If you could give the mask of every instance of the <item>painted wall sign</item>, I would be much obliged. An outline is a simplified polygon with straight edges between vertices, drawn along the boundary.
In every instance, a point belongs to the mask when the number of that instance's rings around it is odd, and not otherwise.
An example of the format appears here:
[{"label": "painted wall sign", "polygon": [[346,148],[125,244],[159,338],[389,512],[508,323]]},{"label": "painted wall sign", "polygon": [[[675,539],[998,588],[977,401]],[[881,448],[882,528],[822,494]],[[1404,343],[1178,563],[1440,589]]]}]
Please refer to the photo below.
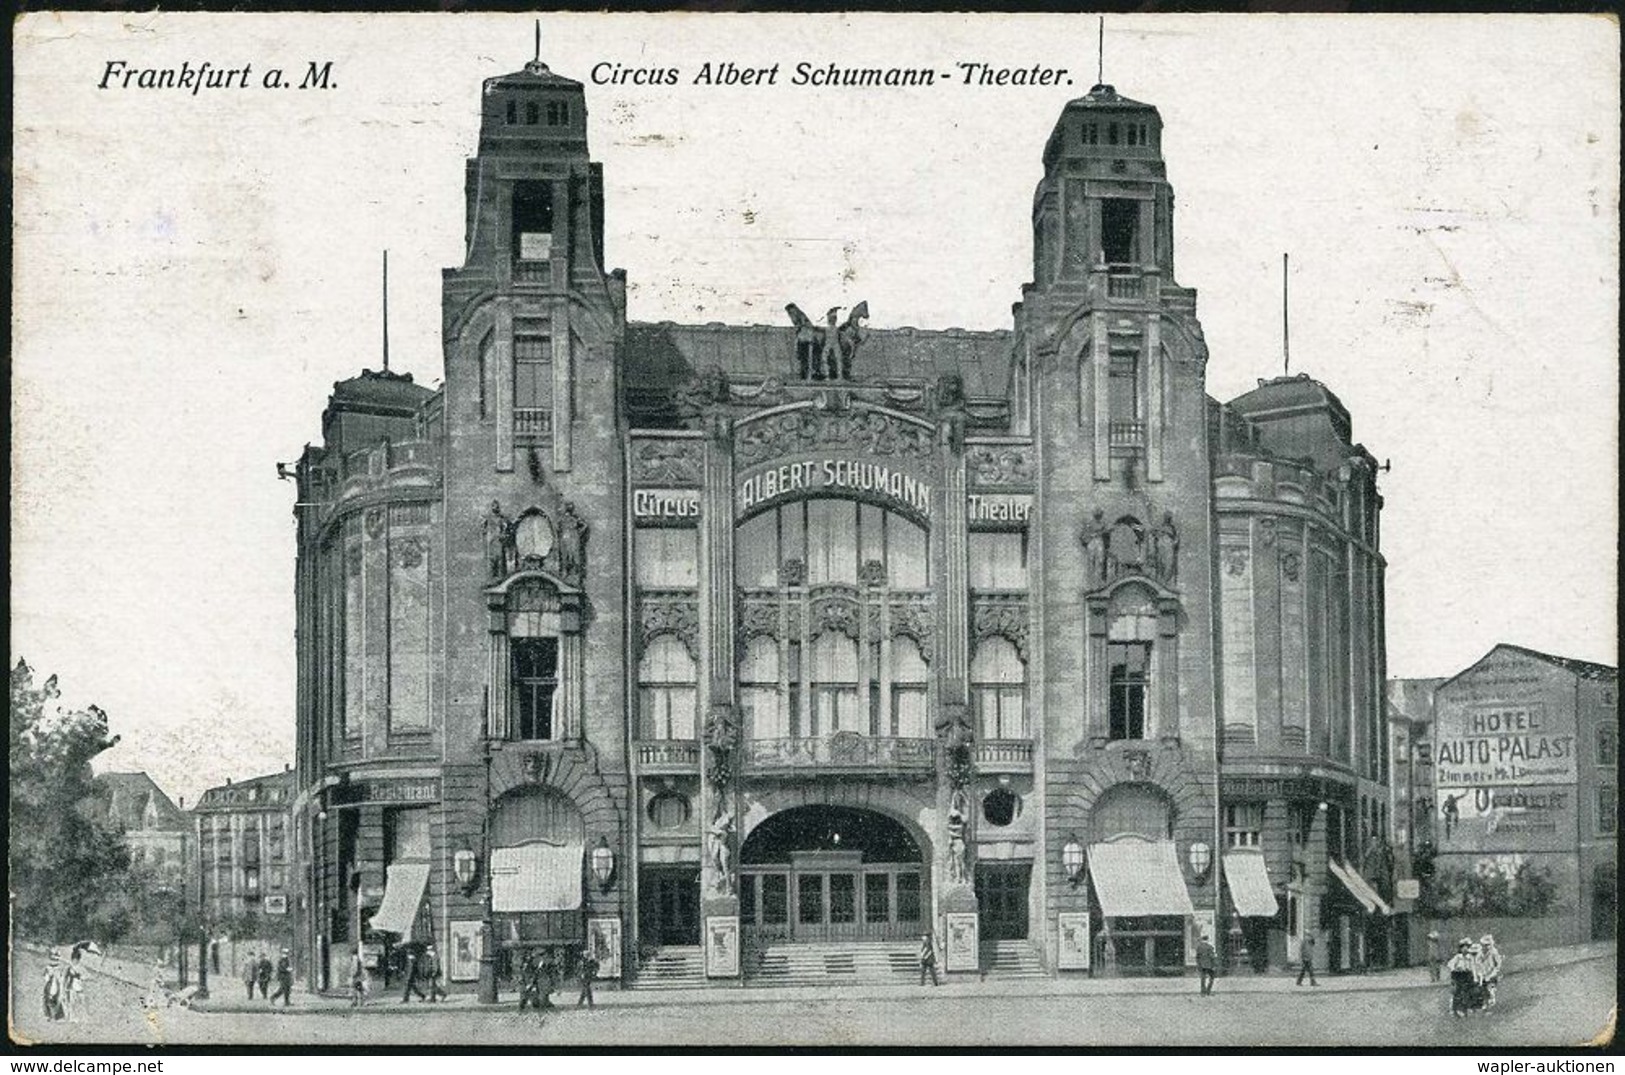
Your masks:
[{"label": "painted wall sign", "polygon": [[1025,523],[1031,515],[1032,499],[1031,495],[1013,494],[988,494],[972,493],[967,495],[967,516],[970,523],[988,522],[1001,523]]},{"label": "painted wall sign", "polygon": [[1474,708],[1461,713],[1451,723],[1440,722],[1436,752],[1436,785],[1443,787],[1572,783],[1576,777],[1573,727],[1553,727],[1543,706],[1533,704]]},{"label": "painted wall sign", "polygon": [[1576,830],[1578,805],[1575,792],[1566,786],[1441,787],[1435,790],[1435,827],[1441,838],[1441,849],[1455,851],[1529,851],[1558,850],[1572,845]]},{"label": "painted wall sign", "polygon": [[632,509],[634,518],[648,520],[694,520],[700,516],[700,493],[696,490],[668,489],[635,489],[632,494]]},{"label": "painted wall sign", "polygon": [[736,499],[737,511],[742,516],[763,505],[784,498],[837,490],[871,494],[882,499],[892,500],[928,519],[931,513],[932,487],[930,483],[890,465],[854,459],[809,459],[804,461],[783,463],[739,480]]}]

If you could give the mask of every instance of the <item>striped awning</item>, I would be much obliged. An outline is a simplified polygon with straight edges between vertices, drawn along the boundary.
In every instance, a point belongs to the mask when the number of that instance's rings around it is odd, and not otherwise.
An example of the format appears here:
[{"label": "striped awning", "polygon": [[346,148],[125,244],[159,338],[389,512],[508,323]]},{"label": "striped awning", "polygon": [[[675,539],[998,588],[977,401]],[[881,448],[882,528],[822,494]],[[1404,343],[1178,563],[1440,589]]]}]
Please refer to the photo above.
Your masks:
[{"label": "striped awning", "polygon": [[1224,877],[1237,913],[1246,917],[1274,917],[1279,910],[1262,851],[1233,850],[1223,853],[1222,861]]},{"label": "striped awning", "polygon": [[381,904],[372,917],[370,925],[373,930],[405,935],[409,933],[426,889],[430,865],[423,862],[402,862],[387,867],[385,892]]},{"label": "striped awning", "polygon": [[1168,915],[1191,916],[1195,910],[1187,891],[1173,841],[1128,838],[1090,845],[1088,850],[1089,872],[1103,915],[1110,917]]},{"label": "striped awning", "polygon": [[583,845],[578,842],[555,844],[537,841],[513,847],[498,848],[491,851],[490,872],[492,911],[500,913],[517,913],[572,910],[581,907],[583,878]]},{"label": "striped awning", "polygon": [[1369,913],[1391,915],[1392,909],[1375,890],[1351,865],[1340,864],[1334,859],[1328,858],[1328,867],[1333,874],[1365,909]]}]

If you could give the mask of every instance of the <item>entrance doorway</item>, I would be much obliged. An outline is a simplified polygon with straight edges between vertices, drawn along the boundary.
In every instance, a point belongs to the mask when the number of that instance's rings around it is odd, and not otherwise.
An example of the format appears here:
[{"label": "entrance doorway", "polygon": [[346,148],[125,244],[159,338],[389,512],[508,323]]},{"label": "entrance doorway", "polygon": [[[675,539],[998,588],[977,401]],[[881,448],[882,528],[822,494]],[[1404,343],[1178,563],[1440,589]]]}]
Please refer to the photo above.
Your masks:
[{"label": "entrance doorway", "polygon": [[1021,940],[1028,938],[1028,900],[1031,867],[1027,864],[987,863],[976,866],[975,889],[979,905],[981,937],[984,941]]},{"label": "entrance doorway", "polygon": [[700,944],[699,871],[694,867],[657,867],[647,866],[642,869],[639,888],[640,932],[642,942],[663,946],[691,946]]},{"label": "entrance doorway", "polygon": [[751,833],[741,851],[740,906],[741,923],[746,943],[908,940],[917,937],[929,912],[919,845],[900,824],[880,814],[854,808],[811,806],[786,811],[766,820]]}]

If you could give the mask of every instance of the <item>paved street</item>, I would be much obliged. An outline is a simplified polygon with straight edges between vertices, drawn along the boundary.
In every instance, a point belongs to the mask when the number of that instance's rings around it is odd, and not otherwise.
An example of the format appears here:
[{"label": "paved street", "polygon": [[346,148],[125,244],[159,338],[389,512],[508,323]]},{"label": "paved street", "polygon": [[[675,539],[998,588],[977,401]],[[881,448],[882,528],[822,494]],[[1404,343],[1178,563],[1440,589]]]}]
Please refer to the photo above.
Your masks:
[{"label": "paved street", "polygon": [[1514,974],[1503,984],[1499,1006],[1487,1016],[1460,1021],[1447,1016],[1445,988],[1365,988],[1347,979],[1314,991],[1258,982],[1226,992],[1224,979],[1211,999],[1195,995],[1195,981],[1156,984],[1186,991],[1056,995],[1050,983],[1024,983],[1024,994],[1006,996],[987,986],[883,989],[850,999],[791,998],[767,990],[703,996],[605,995],[597,1011],[562,1009],[541,1020],[534,1014],[466,1006],[414,1010],[205,1012],[171,1008],[147,1018],[140,1009],[138,988],[103,978],[92,978],[94,1017],[79,1025],[43,1024],[35,990],[43,968],[37,956],[24,953],[15,964],[23,993],[13,1012],[20,1034],[58,1041],[320,1044],[328,1043],[578,1045],[734,1044],[867,1045],[1145,1045],[1228,1046],[1338,1044],[1358,1046],[1491,1048],[1497,1045],[1577,1045],[1603,1029],[1614,1001],[1616,962],[1612,956]]}]

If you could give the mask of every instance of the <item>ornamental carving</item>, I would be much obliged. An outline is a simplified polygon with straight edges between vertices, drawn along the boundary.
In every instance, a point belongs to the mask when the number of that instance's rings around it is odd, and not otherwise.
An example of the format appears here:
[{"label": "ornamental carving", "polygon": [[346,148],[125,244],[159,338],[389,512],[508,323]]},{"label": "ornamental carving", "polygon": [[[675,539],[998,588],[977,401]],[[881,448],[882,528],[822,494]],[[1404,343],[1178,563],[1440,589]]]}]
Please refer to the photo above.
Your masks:
[{"label": "ornamental carving", "polygon": [[856,599],[847,594],[834,594],[817,598],[812,602],[811,633],[815,637],[828,632],[839,632],[856,641],[860,638],[859,626],[862,607]]},{"label": "ornamental carving", "polygon": [[409,570],[417,568],[423,564],[426,552],[426,542],[421,538],[413,537],[399,542],[397,550],[397,563],[400,568]]},{"label": "ornamental carving", "polygon": [[753,638],[760,637],[778,638],[780,630],[780,619],[778,603],[774,597],[762,598],[746,598],[741,600],[738,619],[738,630],[741,652]]},{"label": "ornamental carving", "polygon": [[1247,570],[1249,555],[1247,548],[1243,546],[1232,546],[1222,549],[1221,554],[1226,574],[1233,576],[1243,575]]},{"label": "ornamental carving", "polygon": [[493,501],[482,522],[488,579],[500,582],[521,570],[545,570],[569,585],[581,586],[584,580],[584,556],[589,526],[577,513],[575,507],[543,481],[537,502],[512,519],[505,514],[499,501]]},{"label": "ornamental carving", "polygon": [[633,482],[661,485],[698,485],[701,481],[703,466],[703,446],[693,439],[677,441],[635,441],[630,462]]},{"label": "ornamental carving", "polygon": [[778,457],[829,448],[851,449],[871,455],[929,458],[935,453],[933,431],[876,411],[862,409],[834,412],[802,409],[749,422],[737,432],[735,443],[736,456],[743,465],[751,465]]},{"label": "ornamental carving", "polygon": [[1299,552],[1282,549],[1280,556],[1281,570],[1284,577],[1290,582],[1297,582],[1300,578],[1302,566],[1302,558]]},{"label": "ornamental carving", "polygon": [[803,560],[793,558],[783,561],[780,565],[779,575],[780,585],[788,587],[797,587],[805,585],[807,577],[807,565]]},{"label": "ornamental carving", "polygon": [[945,771],[949,786],[959,793],[969,784],[974,775],[973,745],[975,736],[972,716],[968,706],[962,703],[948,702],[941,705],[935,723],[935,731],[943,746]]},{"label": "ornamental carving", "polygon": [[697,599],[689,595],[645,595],[640,598],[639,641],[640,652],[655,637],[665,634],[675,636],[683,643],[691,658],[698,659],[699,612]]},{"label": "ornamental carving", "polygon": [[887,572],[885,564],[879,560],[867,560],[859,569],[859,583],[866,588],[880,588],[886,585],[887,579]]},{"label": "ornamental carving", "polygon": [[964,458],[970,484],[977,486],[1029,486],[1037,479],[1030,449],[1024,446],[996,446],[978,445],[968,449]]},{"label": "ornamental carving", "polygon": [[984,596],[975,599],[972,615],[972,640],[977,643],[987,638],[1000,637],[1010,641],[1016,648],[1020,659],[1025,663],[1028,659],[1029,623],[1028,605],[1025,599],[999,598]]},{"label": "ornamental carving", "polygon": [[929,662],[933,659],[934,621],[931,608],[923,604],[912,603],[893,603],[890,608],[891,635],[909,637],[918,645],[923,660]]},{"label": "ornamental carving", "polygon": [[1176,583],[1178,574],[1179,533],[1170,512],[1165,512],[1160,523],[1153,526],[1145,524],[1130,514],[1108,523],[1102,509],[1096,509],[1090,522],[1085,524],[1078,536],[1084,550],[1089,581],[1093,587],[1103,586],[1125,575],[1140,575],[1170,586]]}]

